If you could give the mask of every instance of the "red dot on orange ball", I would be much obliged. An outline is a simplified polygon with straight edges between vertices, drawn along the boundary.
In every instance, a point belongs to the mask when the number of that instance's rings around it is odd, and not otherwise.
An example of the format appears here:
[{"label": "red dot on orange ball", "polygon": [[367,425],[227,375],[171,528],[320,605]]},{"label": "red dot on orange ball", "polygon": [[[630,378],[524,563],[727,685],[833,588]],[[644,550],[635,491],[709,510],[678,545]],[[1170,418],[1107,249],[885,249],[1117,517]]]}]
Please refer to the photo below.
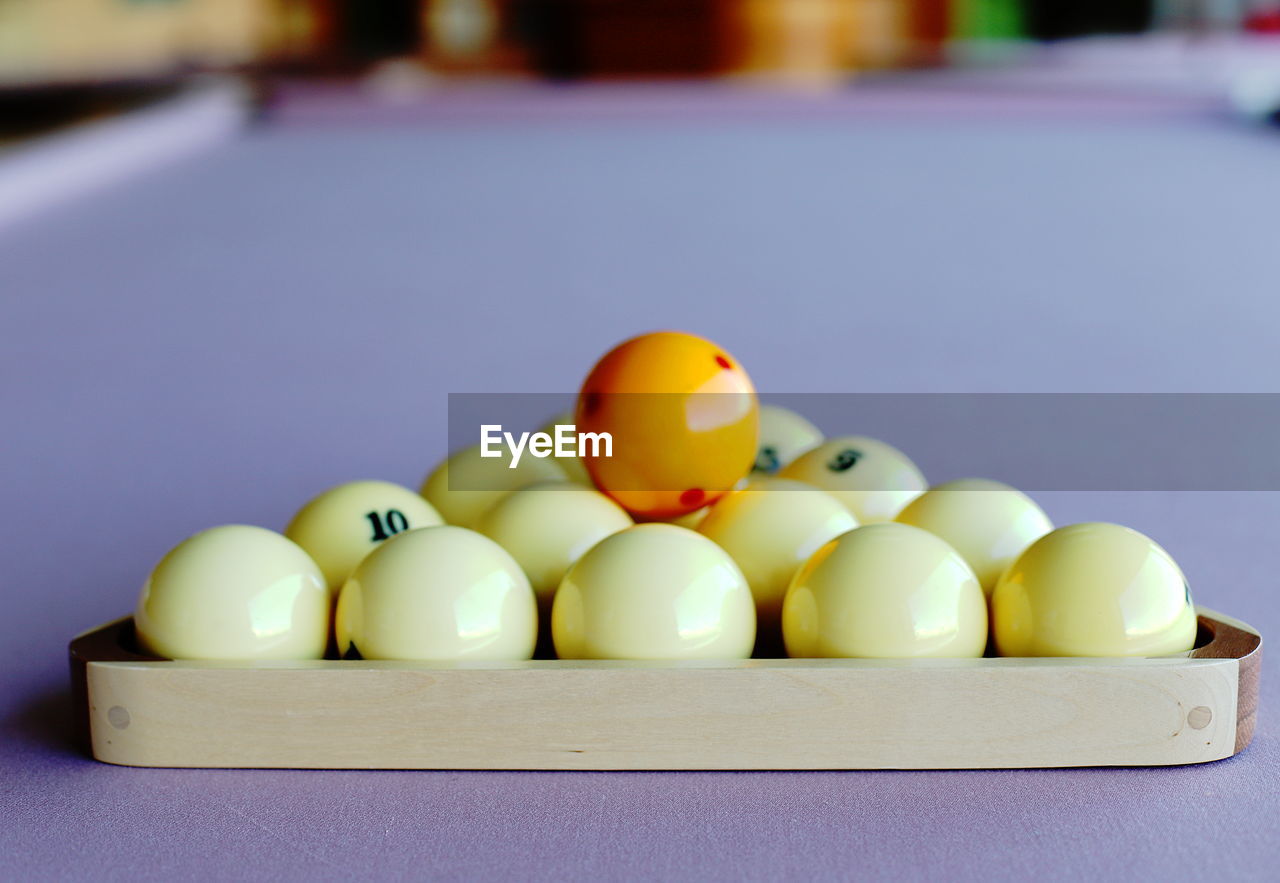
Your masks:
[{"label": "red dot on orange ball", "polygon": [[612,457],[582,457],[595,484],[637,517],[647,519],[675,518],[715,501],[750,472],[757,453],[758,407],[753,384],[739,363],[713,342],[688,333],[665,331],[642,335],[619,344],[598,361],[584,382],[579,395],[575,421],[579,432],[609,433],[612,437]]}]

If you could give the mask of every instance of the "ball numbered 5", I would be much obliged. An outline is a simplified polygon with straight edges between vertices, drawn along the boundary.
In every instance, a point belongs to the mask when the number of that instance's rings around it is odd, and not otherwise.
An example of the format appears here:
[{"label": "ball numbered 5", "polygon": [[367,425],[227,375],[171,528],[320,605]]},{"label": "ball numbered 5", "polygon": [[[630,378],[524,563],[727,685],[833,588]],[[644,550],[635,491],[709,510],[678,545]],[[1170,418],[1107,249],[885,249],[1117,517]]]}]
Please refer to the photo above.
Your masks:
[{"label": "ball numbered 5", "polygon": [[407,488],[386,481],[357,481],[336,486],[318,495],[301,508],[285,529],[285,535],[307,551],[323,571],[333,599],[358,563],[382,542],[399,533],[412,529],[443,524],[443,519],[423,497]]},{"label": "ball numbered 5", "polygon": [[330,604],[325,578],[317,565],[296,543],[273,531],[249,525],[226,525],[199,532],[176,546],[155,567],[140,593],[134,620],[140,645],[154,654],[177,659],[235,660],[293,660],[322,658],[327,645]]},{"label": "ball numbered 5", "polygon": [[1195,644],[1197,620],[1189,588],[1182,571],[1165,550],[1145,535],[1120,525],[1105,523],[1083,523],[1060,528],[1045,535],[1023,552],[1001,577],[992,596],[992,616],[996,649],[1004,656],[1159,656],[1189,651]]},{"label": "ball numbered 5", "polygon": [[824,437],[820,430],[800,414],[780,406],[762,403],[759,407],[759,437],[757,458],[752,472],[759,477],[773,475],[792,462],[799,456],[820,444]]},{"label": "ball numbered 5", "polygon": [[926,490],[927,484],[920,471],[905,454],[884,442],[861,436],[847,436],[831,439],[802,455],[779,472],[779,477],[802,481],[826,491],[841,501],[862,524],[890,521],[910,502]]}]

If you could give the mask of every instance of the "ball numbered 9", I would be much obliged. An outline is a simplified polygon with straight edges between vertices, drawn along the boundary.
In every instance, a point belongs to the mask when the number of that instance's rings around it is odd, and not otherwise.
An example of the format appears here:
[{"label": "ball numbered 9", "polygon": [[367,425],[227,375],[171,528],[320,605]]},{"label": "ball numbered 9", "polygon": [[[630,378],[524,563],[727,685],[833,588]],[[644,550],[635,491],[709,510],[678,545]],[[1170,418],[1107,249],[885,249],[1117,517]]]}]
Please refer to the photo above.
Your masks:
[{"label": "ball numbered 9", "polygon": [[910,502],[926,490],[927,484],[919,469],[900,451],[884,442],[861,436],[847,436],[829,440],[802,455],[779,472],[779,477],[802,481],[826,491],[841,501],[862,524],[890,521]]}]

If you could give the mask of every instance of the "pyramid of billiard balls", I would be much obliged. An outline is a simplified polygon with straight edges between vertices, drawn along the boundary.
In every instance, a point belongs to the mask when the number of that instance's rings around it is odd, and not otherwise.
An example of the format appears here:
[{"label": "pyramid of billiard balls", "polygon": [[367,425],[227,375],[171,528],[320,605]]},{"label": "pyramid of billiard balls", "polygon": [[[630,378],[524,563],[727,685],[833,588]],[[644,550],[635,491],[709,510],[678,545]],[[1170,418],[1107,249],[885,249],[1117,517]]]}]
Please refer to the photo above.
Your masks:
[{"label": "pyramid of billiard balls", "polygon": [[759,401],[744,367],[722,347],[689,333],[657,332],[630,339],[606,353],[585,377],[574,409],[506,450],[482,444],[453,453],[429,474],[419,492],[386,481],[355,481],[330,488],[303,505],[282,533],[247,525],[216,526],[182,541],[158,563],[142,589],[134,617],[140,648],[158,656],[184,659],[281,660],[331,657],[433,661],[530,659],[537,651],[569,659],[737,659],[757,655],[884,658],[1010,656],[1156,656],[1186,652],[1196,639],[1196,616],[1183,575],[1171,557],[1151,539],[1118,524],[1086,523],[1057,528],[1027,494],[990,479],[966,479],[929,486],[918,468],[897,448],[868,436],[826,437],[802,415]]}]

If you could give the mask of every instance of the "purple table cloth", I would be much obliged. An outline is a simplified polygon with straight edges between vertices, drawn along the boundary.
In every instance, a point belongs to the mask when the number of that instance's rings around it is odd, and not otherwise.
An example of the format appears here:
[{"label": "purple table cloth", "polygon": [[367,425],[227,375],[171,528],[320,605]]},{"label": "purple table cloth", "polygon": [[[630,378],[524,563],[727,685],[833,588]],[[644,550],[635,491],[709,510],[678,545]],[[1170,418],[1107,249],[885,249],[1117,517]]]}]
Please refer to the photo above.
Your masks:
[{"label": "purple table cloth", "polygon": [[[1190,768],[976,772],[598,773],[214,771],[120,769],[88,760],[70,745],[65,643],[73,634],[129,611],[144,575],[167,548],[197,529],[233,521],[279,528],[308,495],[342,480],[375,476],[414,485],[444,453],[447,392],[572,392],[595,356],[638,331],[674,326],[710,336],[735,353],[765,392],[1275,391],[1280,137],[1195,109],[1136,102],[1133,115],[1074,102],[1069,113],[1023,112],[939,112],[904,89],[868,109],[850,98],[810,112],[777,111],[778,97],[718,114],[684,97],[627,116],[625,90],[609,94],[609,119],[590,112],[600,93],[559,94],[556,113],[357,113],[337,99],[305,95],[232,144],[42,215],[0,234],[6,663],[0,673],[0,879],[235,877],[306,879],[348,876],[526,879],[862,877],[985,879],[1220,876],[1271,880],[1280,864],[1280,749],[1274,724],[1280,684],[1267,664],[1254,745],[1229,761]],[[1152,535],[1184,565],[1200,602],[1280,635],[1280,494],[1059,492],[1039,495],[1054,521],[1118,520]],[[891,439],[928,466],[933,439]]]}]

